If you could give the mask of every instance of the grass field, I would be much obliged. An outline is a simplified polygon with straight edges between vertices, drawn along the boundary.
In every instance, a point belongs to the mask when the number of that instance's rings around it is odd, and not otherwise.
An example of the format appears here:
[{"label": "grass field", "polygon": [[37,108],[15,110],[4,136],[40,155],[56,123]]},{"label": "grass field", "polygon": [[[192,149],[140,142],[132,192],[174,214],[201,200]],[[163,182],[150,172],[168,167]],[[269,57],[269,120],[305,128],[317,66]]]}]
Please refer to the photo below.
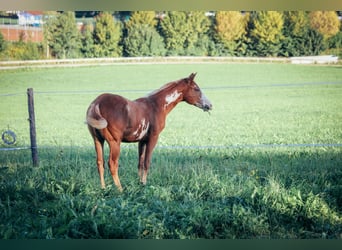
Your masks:
[{"label": "grass field", "polygon": [[[40,163],[39,167],[31,167],[30,150],[0,151],[0,238],[285,238],[342,238],[342,110],[342,67],[304,66],[284,64],[185,64],[137,65],[120,65],[47,69],[29,69],[0,71],[0,131],[13,130],[17,136],[15,147],[29,146],[29,137],[26,88],[32,87],[35,92],[35,106]],[[146,187],[138,185],[137,168],[137,145],[124,143],[121,154],[119,172],[124,191],[120,194],[113,185],[110,176],[106,173],[107,189],[101,190],[95,163],[92,141],[84,123],[86,110],[90,102],[101,92],[115,92],[132,99],[145,95],[165,83],[187,76],[193,72],[198,72],[196,81],[214,105],[210,115],[184,103],[180,104],[170,114],[155,151]],[[1,141],[1,147],[8,147]]]}]

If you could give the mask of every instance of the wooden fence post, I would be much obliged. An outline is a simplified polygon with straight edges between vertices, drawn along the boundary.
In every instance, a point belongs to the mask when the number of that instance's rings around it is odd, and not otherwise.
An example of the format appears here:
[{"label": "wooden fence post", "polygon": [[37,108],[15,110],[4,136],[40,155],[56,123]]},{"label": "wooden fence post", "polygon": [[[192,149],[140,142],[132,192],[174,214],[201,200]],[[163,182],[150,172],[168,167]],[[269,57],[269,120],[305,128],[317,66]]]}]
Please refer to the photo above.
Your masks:
[{"label": "wooden fence post", "polygon": [[36,133],[35,120],[34,103],[33,90],[34,89],[30,88],[28,90],[27,88],[28,102],[28,109],[29,117],[30,129],[30,133],[31,149],[33,166],[38,166],[39,163],[38,158],[38,153],[36,139]]}]

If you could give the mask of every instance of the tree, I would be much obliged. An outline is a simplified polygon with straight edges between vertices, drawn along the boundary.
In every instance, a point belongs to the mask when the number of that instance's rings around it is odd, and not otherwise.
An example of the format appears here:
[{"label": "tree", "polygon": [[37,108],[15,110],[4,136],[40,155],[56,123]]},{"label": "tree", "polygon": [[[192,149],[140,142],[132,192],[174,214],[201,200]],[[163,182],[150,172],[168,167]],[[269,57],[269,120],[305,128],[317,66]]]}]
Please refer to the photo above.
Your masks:
[{"label": "tree", "polygon": [[282,50],[281,54],[285,56],[294,56],[313,55],[317,55],[321,52],[326,48],[326,43],[322,33],[318,32],[318,30],[311,27],[308,12],[302,11],[288,11],[284,13],[284,30],[283,32],[285,37],[282,43]]},{"label": "tree", "polygon": [[81,52],[84,57],[89,58],[94,57],[94,47],[93,32],[93,28],[91,24],[88,23],[83,26],[82,30],[81,43],[82,43]]},{"label": "tree", "polygon": [[165,40],[165,46],[168,51],[168,54],[171,55],[184,54],[184,44],[189,33],[189,30],[186,25],[187,21],[187,17],[186,12],[182,11],[169,11],[161,22],[160,24],[161,32]]},{"label": "tree", "polygon": [[306,46],[306,42],[309,38],[309,34],[308,34],[310,26],[309,25],[309,21],[307,13],[304,11],[284,11],[284,28],[283,30],[284,38],[282,42],[282,50],[281,54],[284,56],[295,56],[308,55],[312,53],[310,52]]},{"label": "tree", "polygon": [[165,51],[163,38],[160,36],[155,28],[157,23],[155,11],[137,11],[133,12],[129,20],[125,23],[126,29],[126,35],[124,39],[124,49],[125,55],[132,56],[161,56],[165,55]]},{"label": "tree", "polygon": [[201,44],[201,40],[208,40],[207,32],[209,31],[210,27],[210,20],[206,17],[204,12],[196,11],[187,12],[183,11],[171,11],[166,13],[166,17],[160,21],[160,27],[161,33],[165,40],[166,47],[169,55],[176,55],[195,54],[206,53],[197,49],[200,48],[205,48],[204,44]]},{"label": "tree", "polygon": [[284,14],[284,35],[288,35],[289,36],[291,35],[299,37],[302,36],[307,33],[307,31],[309,27],[309,21],[307,13],[304,11],[285,11]]},{"label": "tree", "polygon": [[155,11],[135,11],[133,12],[132,13],[130,19],[127,21],[125,25],[127,29],[131,28],[132,26],[139,25],[147,25],[151,27],[155,27],[157,24],[156,15]]},{"label": "tree", "polygon": [[248,15],[244,16],[241,12],[237,11],[217,11],[215,18],[215,37],[217,42],[221,43],[233,54],[241,43],[243,37],[246,33],[246,27],[248,19]]},{"label": "tree", "polygon": [[317,30],[310,28],[308,31],[303,48],[303,49],[306,53],[304,54],[309,55],[319,55],[319,53],[325,49],[326,49],[326,43],[324,42],[324,38],[322,34],[317,31]]},{"label": "tree", "polygon": [[52,54],[58,58],[71,58],[79,56],[80,42],[80,35],[76,25],[76,21],[75,19],[74,12],[65,12],[63,13],[59,13],[55,16],[48,19],[45,25],[44,33],[44,37],[48,45],[52,50]]},{"label": "tree", "polygon": [[207,16],[206,16],[204,11],[192,11],[187,13],[187,23],[189,31],[186,38],[184,46],[185,48],[186,54],[191,55],[208,55],[208,47],[207,43],[209,42],[208,32],[211,26],[211,23]]},{"label": "tree", "polygon": [[253,42],[252,49],[254,48],[259,56],[274,56],[278,55],[281,45],[281,41],[283,37],[282,31],[284,22],[282,13],[275,11],[261,11],[256,14],[253,20],[253,24],[254,28],[251,32],[252,44]]},{"label": "tree", "polygon": [[336,49],[342,49],[342,32],[338,32],[336,35],[330,38],[329,37],[328,44],[329,44],[329,48]]},{"label": "tree", "polygon": [[0,52],[4,51],[6,48],[6,42],[3,36],[2,32],[0,32]]},{"label": "tree", "polygon": [[164,43],[162,38],[154,28],[148,25],[141,24],[137,24],[132,26],[128,29],[127,37],[125,38],[124,43],[125,54],[128,56],[164,56],[166,51],[164,47]]},{"label": "tree", "polygon": [[103,12],[96,18],[96,22],[94,30],[94,55],[97,57],[103,57],[122,56],[122,48],[119,44],[122,34],[122,30],[121,26],[119,22],[114,22],[114,18],[111,14],[107,12]]},{"label": "tree", "polygon": [[337,15],[335,11],[313,11],[309,14],[310,20],[310,24],[312,28],[316,30],[323,35],[325,39],[327,39],[335,35],[339,32],[340,24],[340,22]]}]

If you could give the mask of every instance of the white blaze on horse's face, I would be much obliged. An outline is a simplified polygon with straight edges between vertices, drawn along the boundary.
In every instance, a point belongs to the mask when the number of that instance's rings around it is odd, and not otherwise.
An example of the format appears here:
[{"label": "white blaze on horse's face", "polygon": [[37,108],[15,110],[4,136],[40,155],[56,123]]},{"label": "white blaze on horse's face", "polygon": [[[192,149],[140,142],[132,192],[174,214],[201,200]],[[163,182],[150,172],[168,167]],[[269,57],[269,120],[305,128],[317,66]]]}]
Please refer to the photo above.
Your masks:
[{"label": "white blaze on horse's face", "polygon": [[181,94],[181,93],[178,92],[178,90],[175,90],[174,92],[166,96],[165,99],[164,109],[166,109],[168,106],[169,105],[177,100]]},{"label": "white blaze on horse's face", "polygon": [[138,129],[134,132],[133,133],[133,134],[136,138],[137,140],[141,140],[146,134],[148,130],[149,126],[149,122],[145,123],[145,119],[142,119],[141,123],[139,124]]}]

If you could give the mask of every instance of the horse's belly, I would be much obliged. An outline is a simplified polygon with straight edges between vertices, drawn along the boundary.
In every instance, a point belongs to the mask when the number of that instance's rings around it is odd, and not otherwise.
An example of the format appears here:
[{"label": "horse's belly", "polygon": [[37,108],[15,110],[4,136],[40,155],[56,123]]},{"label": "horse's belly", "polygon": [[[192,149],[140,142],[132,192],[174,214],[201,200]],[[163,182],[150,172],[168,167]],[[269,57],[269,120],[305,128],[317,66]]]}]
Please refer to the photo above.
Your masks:
[{"label": "horse's belly", "polygon": [[138,125],[133,128],[128,129],[124,134],[122,141],[127,142],[136,142],[142,140],[147,134],[150,126],[149,122],[144,119],[142,119]]}]

